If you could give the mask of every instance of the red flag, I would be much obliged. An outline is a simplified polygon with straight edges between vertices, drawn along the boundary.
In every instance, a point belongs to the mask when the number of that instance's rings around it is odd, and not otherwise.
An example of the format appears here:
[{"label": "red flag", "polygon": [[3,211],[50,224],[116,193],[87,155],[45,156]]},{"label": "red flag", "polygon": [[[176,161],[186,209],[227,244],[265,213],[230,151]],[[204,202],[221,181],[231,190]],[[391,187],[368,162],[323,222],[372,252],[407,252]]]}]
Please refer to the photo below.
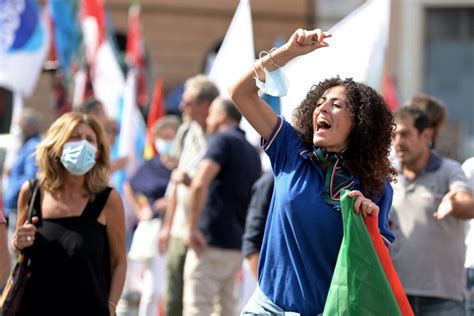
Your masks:
[{"label": "red flag", "polygon": [[141,37],[142,39],[141,31],[140,12],[141,10],[139,2],[135,0],[131,5],[129,9],[128,20],[127,40],[126,47],[126,58],[128,63],[134,66],[140,64],[143,59]]},{"label": "red flag", "polygon": [[104,1],[102,0],[81,0],[81,22],[83,30],[84,40],[86,51],[87,62],[94,68],[97,51],[106,38],[106,29],[105,20]]},{"label": "red flag", "polygon": [[[56,45],[54,40],[54,36],[51,36],[50,41],[50,46],[48,55],[47,59],[47,63],[48,63],[52,65],[57,65],[58,63],[58,58],[56,50]],[[55,23],[50,13],[49,12],[48,17],[48,22],[51,32],[51,34],[54,34],[55,30]]]},{"label": "red flag", "polygon": [[388,69],[385,69],[382,80],[382,94],[390,110],[393,111],[398,107],[398,102],[395,84],[393,80],[392,76]]},{"label": "red flag", "polygon": [[414,315],[400,280],[392,263],[389,252],[380,234],[378,227],[378,216],[368,216],[364,218],[366,226],[373,243],[378,256],[381,263],[386,276],[391,286],[394,295],[398,303],[401,312],[403,316],[410,316]]},{"label": "red flag", "polygon": [[105,21],[104,4],[104,0],[81,0],[82,8],[82,19],[91,18],[93,23],[95,23],[97,34],[97,47],[104,41],[105,37]]},{"label": "red flag", "polygon": [[146,77],[144,45],[143,41],[141,25],[141,8],[138,0],[134,0],[129,9],[128,24],[126,55],[126,60],[130,67],[136,67],[137,71],[137,104],[142,107],[146,106],[148,99],[147,82]]},{"label": "red flag", "polygon": [[145,159],[149,159],[158,154],[157,153],[154,143],[153,126],[156,121],[160,118],[164,116],[165,112],[164,107],[164,101],[163,80],[157,80],[155,84],[153,97],[148,114],[147,119],[147,141],[145,145],[145,150],[144,155]]}]

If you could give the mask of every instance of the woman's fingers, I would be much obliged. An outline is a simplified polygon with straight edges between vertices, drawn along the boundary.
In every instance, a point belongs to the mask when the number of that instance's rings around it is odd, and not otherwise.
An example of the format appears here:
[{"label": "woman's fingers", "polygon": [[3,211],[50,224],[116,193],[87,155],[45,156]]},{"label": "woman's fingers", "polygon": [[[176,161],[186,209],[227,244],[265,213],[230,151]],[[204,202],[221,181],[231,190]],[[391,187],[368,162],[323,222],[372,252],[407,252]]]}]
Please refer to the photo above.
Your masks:
[{"label": "woman's fingers", "polygon": [[331,37],[332,33],[324,32],[320,29],[317,29],[308,31],[300,28],[295,31],[290,42],[296,42],[300,46],[310,46],[325,47],[329,45],[324,39]]},{"label": "woman's fingers", "polygon": [[17,249],[21,250],[34,244],[35,236],[34,234],[28,234],[24,232],[22,233],[18,232],[15,236],[14,244]]},{"label": "woman's fingers", "polygon": [[300,28],[295,31],[294,36],[297,44],[302,45],[303,45],[305,38],[305,30],[304,30]]},{"label": "woman's fingers", "polygon": [[307,35],[309,39],[308,42],[311,45],[319,45],[320,47],[327,46],[328,46],[328,43],[324,41],[326,40],[324,39],[328,38],[332,36],[332,33],[324,32],[320,29],[314,29],[316,30],[309,31]]},{"label": "woman's fingers", "polygon": [[356,197],[356,199],[354,203],[354,209],[355,213],[357,213],[361,212],[364,217],[365,217],[370,214],[375,213],[373,214],[378,214],[379,210],[379,207],[369,199],[365,198],[363,194],[359,191],[358,190],[354,190],[354,191],[349,192],[348,196],[351,197]]},{"label": "woman's fingers", "polygon": [[[25,221],[25,222],[22,226],[18,227],[14,237],[15,238],[15,242],[14,243],[18,249],[22,249],[30,246],[34,243],[36,231],[36,226]],[[33,217],[33,222],[37,222],[38,218],[37,217]]]}]

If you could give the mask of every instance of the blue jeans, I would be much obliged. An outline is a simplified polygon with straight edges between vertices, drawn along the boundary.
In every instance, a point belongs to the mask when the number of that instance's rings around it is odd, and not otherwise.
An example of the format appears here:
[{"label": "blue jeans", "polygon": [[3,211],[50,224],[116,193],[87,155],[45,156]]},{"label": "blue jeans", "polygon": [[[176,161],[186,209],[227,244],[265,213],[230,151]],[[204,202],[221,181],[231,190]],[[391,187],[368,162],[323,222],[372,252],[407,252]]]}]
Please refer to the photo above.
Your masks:
[{"label": "blue jeans", "polygon": [[257,285],[255,292],[252,295],[244,308],[241,313],[241,316],[298,316],[301,314],[294,312],[286,312],[278,306],[271,301],[262,291]]},{"label": "blue jeans", "polygon": [[412,296],[408,296],[409,302],[414,312],[415,316],[465,316],[465,311],[463,302],[450,299],[437,298],[433,297]]}]

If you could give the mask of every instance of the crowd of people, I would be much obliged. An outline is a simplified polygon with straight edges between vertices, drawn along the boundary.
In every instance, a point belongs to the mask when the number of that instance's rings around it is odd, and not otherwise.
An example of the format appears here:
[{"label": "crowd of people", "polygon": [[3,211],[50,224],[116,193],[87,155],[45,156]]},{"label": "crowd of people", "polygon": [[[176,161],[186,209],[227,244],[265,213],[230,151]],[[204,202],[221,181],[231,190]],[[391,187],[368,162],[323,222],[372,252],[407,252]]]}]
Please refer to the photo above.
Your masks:
[{"label": "crowd of people", "polygon": [[[193,76],[186,81],[180,105],[181,117],[167,115],[156,121],[153,131],[157,156],[143,163],[124,184],[122,197],[111,185],[110,175],[127,164],[127,157],[111,160],[110,147],[116,139],[115,121],[109,119],[99,101],[89,99],[79,110],[61,115],[41,138],[37,115],[25,109],[18,123],[22,132],[22,145],[13,165],[3,172],[10,184],[3,197],[3,212],[0,216],[0,281],[3,285],[11,269],[7,243],[16,254],[27,250],[34,265],[19,315],[113,315],[121,313],[121,302],[126,301],[127,283],[133,273],[138,274],[142,284],[137,314],[141,316],[242,315],[322,315],[342,240],[341,193],[346,189],[354,202],[354,211],[364,217],[377,215],[380,234],[386,245],[415,315],[464,316],[474,305],[474,223],[474,165],[474,157],[462,164],[438,153],[435,148],[446,119],[446,108],[440,100],[427,95],[416,95],[391,114],[382,96],[369,86],[351,79],[329,78],[312,86],[290,119],[279,115],[260,97],[259,90],[278,97],[286,94],[288,86],[280,68],[292,60],[330,45],[331,34],[323,31],[297,29],[285,44],[258,59],[252,68],[229,88],[230,98],[221,97],[217,85],[203,75]],[[245,259],[257,283],[254,292],[240,312],[235,281]],[[257,146],[249,143],[239,126],[243,116],[262,138],[261,148],[271,160],[271,170],[263,170]],[[136,217],[135,233],[127,232],[123,198]],[[34,204],[35,216],[28,222],[27,212],[29,204]],[[127,248],[127,233],[132,235],[131,248]],[[31,193],[36,187],[38,192],[33,200]],[[12,231],[7,239],[7,226]]]}]

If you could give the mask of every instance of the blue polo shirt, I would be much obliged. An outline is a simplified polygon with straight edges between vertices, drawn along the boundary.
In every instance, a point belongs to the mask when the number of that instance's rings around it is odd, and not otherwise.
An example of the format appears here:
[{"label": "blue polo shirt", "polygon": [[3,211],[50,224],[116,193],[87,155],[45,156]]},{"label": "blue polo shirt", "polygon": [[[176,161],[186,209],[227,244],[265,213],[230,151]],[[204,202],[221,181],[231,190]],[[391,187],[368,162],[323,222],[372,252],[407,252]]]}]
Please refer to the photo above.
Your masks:
[{"label": "blue polo shirt", "polygon": [[[292,126],[287,122],[280,118],[271,137],[262,144],[270,159],[275,176],[274,190],[265,231],[259,266],[259,286],[265,295],[274,303],[286,311],[298,312],[302,315],[315,315],[322,313],[335,266],[343,235],[342,228],[342,219],[339,205],[330,205],[324,202],[324,174],[320,166],[303,157],[300,153],[307,150],[307,145],[300,139]],[[379,228],[385,240],[392,242],[394,238],[388,227],[388,217],[393,193],[390,185],[387,181],[383,191],[375,201],[380,208],[379,217]],[[356,188],[361,187],[355,178]]]}]

